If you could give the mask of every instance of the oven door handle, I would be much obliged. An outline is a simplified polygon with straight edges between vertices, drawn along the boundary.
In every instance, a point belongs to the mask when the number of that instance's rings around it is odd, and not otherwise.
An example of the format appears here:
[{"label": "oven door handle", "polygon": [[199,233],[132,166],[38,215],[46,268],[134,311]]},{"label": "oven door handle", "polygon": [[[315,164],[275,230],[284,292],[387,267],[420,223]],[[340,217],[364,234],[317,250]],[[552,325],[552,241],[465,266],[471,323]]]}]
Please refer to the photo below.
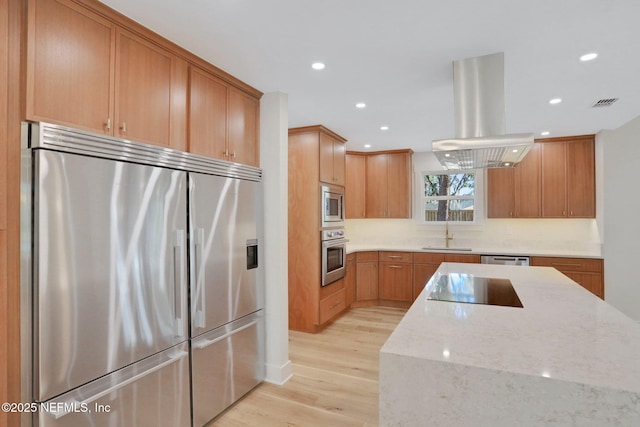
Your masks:
[{"label": "oven door handle", "polygon": [[333,247],[343,245],[350,241],[347,239],[337,239],[335,240],[323,241],[322,244],[323,247]]}]

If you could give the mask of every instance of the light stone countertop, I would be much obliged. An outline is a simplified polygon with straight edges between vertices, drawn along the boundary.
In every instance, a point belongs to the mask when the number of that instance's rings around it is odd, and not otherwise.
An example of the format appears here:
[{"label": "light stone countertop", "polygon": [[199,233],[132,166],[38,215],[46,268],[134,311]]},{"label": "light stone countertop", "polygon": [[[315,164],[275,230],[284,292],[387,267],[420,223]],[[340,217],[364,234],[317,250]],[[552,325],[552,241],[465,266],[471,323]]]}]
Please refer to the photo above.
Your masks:
[{"label": "light stone countertop", "polygon": [[453,248],[446,250],[436,247],[426,249],[415,244],[397,243],[366,243],[349,242],[347,245],[347,253],[366,251],[391,251],[414,252],[426,252],[466,254],[493,255],[533,256],[547,256],[589,258],[601,259],[603,258],[600,254],[593,251],[571,251],[565,250],[513,249],[481,248],[472,247],[470,251],[457,251]]},{"label": "light stone countertop", "polygon": [[[430,408],[430,413],[439,413],[438,404],[450,403],[441,409],[448,415],[437,415],[432,425],[446,425],[451,422],[462,425],[475,419],[479,425],[490,425],[502,405],[506,405],[517,425],[559,424],[584,425],[640,425],[640,325],[552,268],[443,263],[435,274],[466,273],[481,277],[509,279],[523,304],[522,308],[426,300],[436,281],[431,280],[381,349],[380,382],[381,400],[381,425],[401,425],[419,420],[425,404]],[[405,389],[404,396],[423,395],[406,403],[391,397]]]}]

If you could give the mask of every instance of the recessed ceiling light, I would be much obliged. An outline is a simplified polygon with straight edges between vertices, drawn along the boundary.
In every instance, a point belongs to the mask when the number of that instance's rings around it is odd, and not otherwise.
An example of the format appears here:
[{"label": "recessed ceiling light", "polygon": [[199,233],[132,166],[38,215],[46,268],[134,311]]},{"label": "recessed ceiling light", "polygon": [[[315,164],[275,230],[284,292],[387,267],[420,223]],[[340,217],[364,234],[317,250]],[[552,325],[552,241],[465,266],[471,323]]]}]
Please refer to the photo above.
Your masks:
[{"label": "recessed ceiling light", "polygon": [[369,144],[365,144],[364,147],[367,148],[371,148],[371,145]]},{"label": "recessed ceiling light", "polygon": [[550,134],[550,132],[548,131],[545,131],[541,132],[542,137],[543,136],[546,136]]},{"label": "recessed ceiling light", "polygon": [[599,55],[596,53],[587,53],[589,54],[582,55],[580,58],[581,61],[590,61],[596,58]]},{"label": "recessed ceiling light", "polygon": [[360,102],[355,105],[356,107],[361,109],[366,107],[366,104],[362,102]]},{"label": "recessed ceiling light", "polygon": [[384,131],[389,130],[389,126],[381,126],[380,129]]},{"label": "recessed ceiling light", "polygon": [[510,166],[511,165],[508,161],[507,163],[506,161],[505,166]]},{"label": "recessed ceiling light", "polygon": [[514,153],[516,153],[520,150],[516,149],[513,149],[512,152]]},{"label": "recessed ceiling light", "polygon": [[450,154],[446,153],[448,154],[445,154],[445,157],[450,157]]},{"label": "recessed ceiling light", "polygon": [[312,64],[312,68],[316,70],[321,70],[325,68],[325,64],[321,62],[316,62]]},{"label": "recessed ceiling light", "polygon": [[558,104],[562,102],[562,99],[560,98],[554,98],[549,101],[550,104]]}]

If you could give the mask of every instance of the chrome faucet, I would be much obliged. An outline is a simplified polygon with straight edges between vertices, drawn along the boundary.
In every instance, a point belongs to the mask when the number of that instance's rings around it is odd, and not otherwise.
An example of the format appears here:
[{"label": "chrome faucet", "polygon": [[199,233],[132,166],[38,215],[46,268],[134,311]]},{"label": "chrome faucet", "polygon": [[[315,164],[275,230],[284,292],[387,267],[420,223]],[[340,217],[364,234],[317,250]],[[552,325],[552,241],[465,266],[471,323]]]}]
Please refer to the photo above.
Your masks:
[{"label": "chrome faucet", "polygon": [[448,223],[449,222],[445,223],[445,247],[448,248],[449,248],[449,244],[450,240],[453,240],[453,235],[451,235],[450,236],[448,227]]}]

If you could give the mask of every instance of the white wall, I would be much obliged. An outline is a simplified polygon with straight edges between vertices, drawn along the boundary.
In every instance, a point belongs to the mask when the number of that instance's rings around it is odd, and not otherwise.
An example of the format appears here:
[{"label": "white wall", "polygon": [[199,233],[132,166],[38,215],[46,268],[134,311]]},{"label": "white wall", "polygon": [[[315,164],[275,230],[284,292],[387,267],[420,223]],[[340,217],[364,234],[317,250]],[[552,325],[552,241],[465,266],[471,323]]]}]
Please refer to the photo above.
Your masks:
[{"label": "white wall", "polygon": [[261,163],[264,173],[264,213],[262,226],[264,233],[263,253],[259,254],[264,265],[266,333],[266,381],[283,385],[291,376],[291,363],[288,356],[288,251],[287,246],[288,214],[288,99],[285,93],[268,93],[262,97],[260,105],[260,151]]},{"label": "white wall", "polygon": [[613,131],[604,131],[599,134],[603,144],[604,202],[604,227],[605,243],[604,247],[605,263],[605,300],[635,320],[640,321],[640,278],[636,265],[640,251],[640,198],[638,194],[638,160],[640,160],[640,116]]}]

